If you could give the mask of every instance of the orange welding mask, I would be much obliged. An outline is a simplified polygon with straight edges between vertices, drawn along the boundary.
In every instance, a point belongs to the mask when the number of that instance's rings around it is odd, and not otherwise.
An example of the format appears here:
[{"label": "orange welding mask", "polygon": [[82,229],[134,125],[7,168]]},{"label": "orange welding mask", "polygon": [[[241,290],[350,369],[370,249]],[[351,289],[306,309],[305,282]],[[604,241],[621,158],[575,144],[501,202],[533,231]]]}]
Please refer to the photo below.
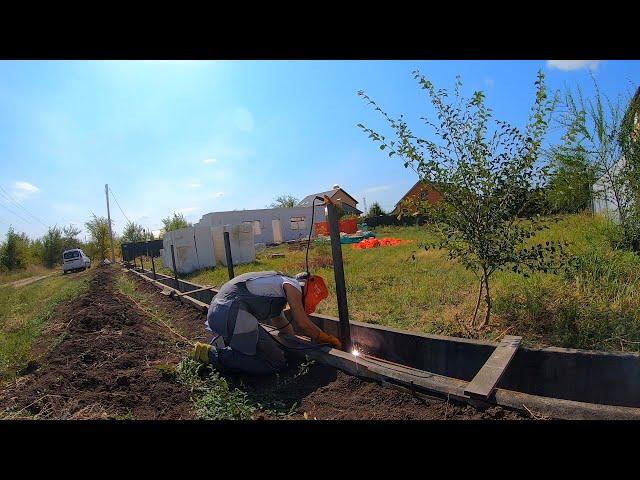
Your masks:
[{"label": "orange welding mask", "polygon": [[328,290],[323,278],[321,276],[311,275],[306,281],[303,287],[304,293],[304,308],[306,313],[309,314],[313,313],[320,302],[328,297]]}]

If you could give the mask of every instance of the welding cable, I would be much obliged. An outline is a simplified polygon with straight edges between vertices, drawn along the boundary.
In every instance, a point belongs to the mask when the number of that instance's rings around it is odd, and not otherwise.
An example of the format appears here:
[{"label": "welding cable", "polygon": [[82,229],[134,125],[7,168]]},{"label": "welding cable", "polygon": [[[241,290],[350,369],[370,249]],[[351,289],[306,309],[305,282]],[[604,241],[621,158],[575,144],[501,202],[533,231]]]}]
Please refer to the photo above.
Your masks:
[{"label": "welding cable", "polygon": [[316,199],[320,199],[321,201],[325,200],[316,196],[312,201],[312,209],[311,222],[308,239],[305,257],[305,265],[306,271],[308,278],[310,275],[308,257],[312,233],[314,221],[315,209],[315,203]]},{"label": "welding cable", "polygon": [[[323,198],[316,196],[312,201],[312,209],[311,222],[305,256],[305,272],[307,276],[307,282],[311,275],[309,269],[308,257],[313,226],[315,210],[315,201],[320,200],[324,202]],[[285,328],[291,324],[291,320],[284,318],[288,321],[286,324],[280,327],[273,327],[273,330],[280,330]],[[305,297],[305,290],[303,287],[301,290],[303,307],[304,309]]]}]

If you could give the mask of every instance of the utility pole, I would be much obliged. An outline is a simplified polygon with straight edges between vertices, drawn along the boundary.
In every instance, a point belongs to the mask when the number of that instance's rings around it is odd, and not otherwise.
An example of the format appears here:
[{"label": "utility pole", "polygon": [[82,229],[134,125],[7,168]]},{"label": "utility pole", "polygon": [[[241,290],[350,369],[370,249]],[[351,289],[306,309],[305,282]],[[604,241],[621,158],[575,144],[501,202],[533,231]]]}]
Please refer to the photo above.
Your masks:
[{"label": "utility pole", "polygon": [[111,259],[112,263],[115,263],[115,256],[113,238],[112,228],[110,216],[109,199],[108,188],[108,184],[105,184],[105,190],[107,209],[108,221],[110,238],[111,252]]}]

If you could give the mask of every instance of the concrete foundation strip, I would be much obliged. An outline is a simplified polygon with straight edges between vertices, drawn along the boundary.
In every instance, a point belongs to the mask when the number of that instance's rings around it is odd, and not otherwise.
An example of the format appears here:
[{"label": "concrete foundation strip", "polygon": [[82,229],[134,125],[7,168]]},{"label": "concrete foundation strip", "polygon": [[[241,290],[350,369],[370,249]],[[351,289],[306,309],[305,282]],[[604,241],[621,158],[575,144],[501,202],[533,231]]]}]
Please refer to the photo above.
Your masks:
[{"label": "concrete foundation strip", "polygon": [[[423,391],[428,394],[434,394],[467,403],[473,406],[485,406],[493,404],[521,411],[533,411],[557,419],[640,420],[640,408],[590,403],[547,397],[509,390],[495,388],[485,401],[472,397],[465,392],[471,382],[439,375],[368,356],[355,356],[349,353],[327,347],[320,347],[311,349],[292,350],[293,354],[305,355],[321,363],[334,367],[352,375],[384,383],[392,383],[400,388]],[[286,335],[276,330],[269,332],[287,346],[298,347],[309,346],[310,342],[297,336]],[[207,313],[209,305],[189,296],[190,292],[186,292],[178,298],[185,301],[201,311]],[[172,290],[176,293],[182,293],[177,290],[134,270],[127,270],[162,289]]]},{"label": "concrete foundation strip", "polygon": [[[465,393],[468,382],[438,375],[404,366],[381,361],[365,356],[356,357],[349,353],[327,347],[302,351],[292,350],[322,363],[332,366],[352,375],[377,381],[396,383],[408,389],[422,389],[429,393],[435,393],[476,406],[495,404],[522,411],[529,409],[557,419],[640,419],[640,409],[635,408],[593,404],[538,396],[497,388],[486,403],[472,398]],[[301,347],[310,342],[274,331],[270,333],[278,338],[281,342],[293,347]]]}]

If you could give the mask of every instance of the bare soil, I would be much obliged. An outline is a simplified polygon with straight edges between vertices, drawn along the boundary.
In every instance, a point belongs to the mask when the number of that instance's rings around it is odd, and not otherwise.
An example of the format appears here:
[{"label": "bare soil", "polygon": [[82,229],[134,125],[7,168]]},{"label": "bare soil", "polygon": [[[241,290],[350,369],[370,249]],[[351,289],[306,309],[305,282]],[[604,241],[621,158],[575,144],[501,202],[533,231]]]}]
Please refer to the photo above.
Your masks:
[{"label": "bare soil", "polygon": [[41,358],[31,362],[26,375],[4,388],[0,395],[0,410],[9,409],[14,415],[56,419],[134,418],[139,419],[195,419],[187,391],[173,380],[164,378],[159,365],[178,362],[183,354],[158,326],[149,322],[147,317],[126,297],[115,291],[114,277],[117,273],[116,268],[104,267],[93,270],[88,293],[59,306],[50,321],[49,329],[34,350]]},{"label": "bare soil", "polygon": [[[195,419],[187,390],[173,378],[162,374],[162,366],[177,364],[188,352],[189,347],[163,326],[153,322],[129,298],[116,291],[113,277],[119,273],[116,266],[95,269],[88,293],[59,308],[51,321],[51,331],[46,348],[38,345],[43,355],[23,377],[0,393],[0,409],[27,412],[40,418],[123,418],[150,419]],[[422,399],[409,394],[350,376],[331,367],[292,358],[288,370],[277,375],[259,377],[224,375],[230,384],[247,392],[249,398],[265,407],[257,418],[402,420],[465,419],[522,419],[521,414],[498,407],[492,407],[482,411],[453,401]],[[161,295],[155,286],[130,274],[147,303],[166,313],[175,329],[190,339],[204,341],[208,339],[204,329],[205,315],[176,299]],[[276,411],[290,413],[277,415]],[[51,337],[60,339],[52,342]]]}]

